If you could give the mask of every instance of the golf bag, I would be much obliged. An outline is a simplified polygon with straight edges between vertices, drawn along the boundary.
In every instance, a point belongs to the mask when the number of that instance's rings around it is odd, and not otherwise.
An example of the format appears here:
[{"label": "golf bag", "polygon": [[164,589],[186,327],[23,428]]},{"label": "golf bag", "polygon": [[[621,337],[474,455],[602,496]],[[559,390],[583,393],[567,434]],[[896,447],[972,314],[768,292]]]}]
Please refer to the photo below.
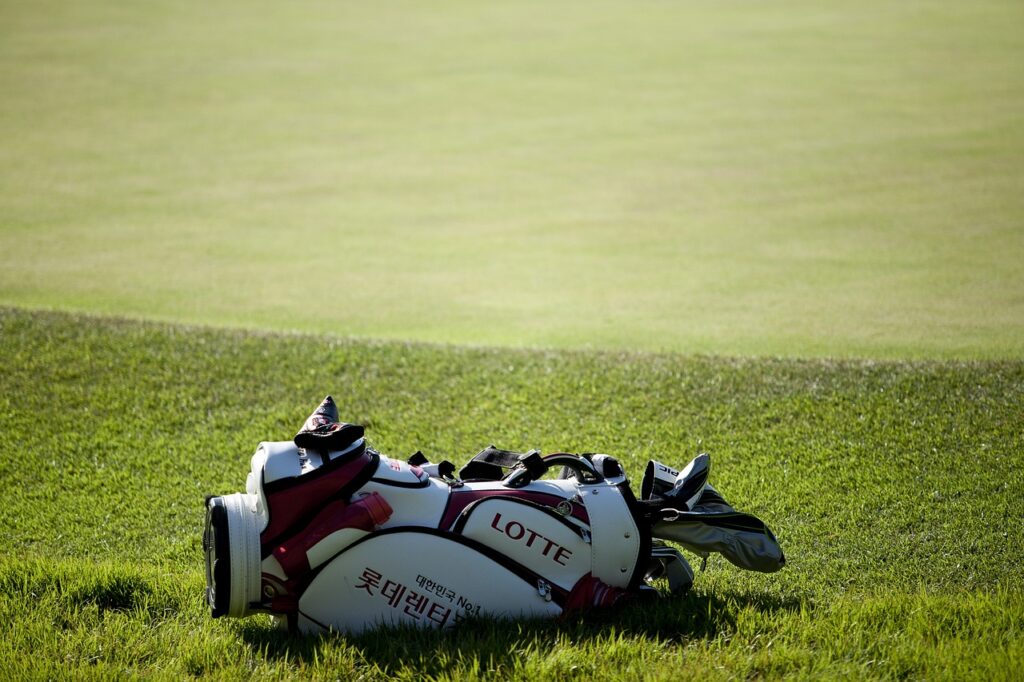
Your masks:
[{"label": "golf bag", "polygon": [[716,551],[742,568],[768,572],[780,569],[785,559],[771,531],[755,517],[735,512],[707,482],[711,462],[702,454],[680,472],[653,461],[648,465],[637,501],[617,460],[607,455],[516,453],[488,447],[457,472],[450,462],[430,463],[420,452],[405,462],[382,455],[367,444],[362,426],[340,422],[334,401],[328,395],[292,441],[261,443],[253,456],[245,493],[207,497],[204,543],[208,603],[214,617],[269,613],[292,629],[307,633],[331,629],[354,632],[390,623],[449,628],[470,617],[548,617],[613,604],[646,591],[648,580],[666,576],[672,592],[685,592],[693,582],[693,571],[679,551],[663,542],[670,539],[703,557]]}]

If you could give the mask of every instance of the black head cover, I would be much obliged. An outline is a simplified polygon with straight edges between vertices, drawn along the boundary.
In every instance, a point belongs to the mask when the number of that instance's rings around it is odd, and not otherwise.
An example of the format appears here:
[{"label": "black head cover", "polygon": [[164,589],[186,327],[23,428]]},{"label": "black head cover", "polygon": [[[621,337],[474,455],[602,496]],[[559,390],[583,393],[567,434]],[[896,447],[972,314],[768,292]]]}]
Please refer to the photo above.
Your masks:
[{"label": "black head cover", "polygon": [[294,439],[295,445],[301,448],[327,452],[332,452],[346,449],[364,435],[364,428],[360,425],[344,423],[339,421],[339,415],[337,407],[332,397],[328,395],[306,421]]}]

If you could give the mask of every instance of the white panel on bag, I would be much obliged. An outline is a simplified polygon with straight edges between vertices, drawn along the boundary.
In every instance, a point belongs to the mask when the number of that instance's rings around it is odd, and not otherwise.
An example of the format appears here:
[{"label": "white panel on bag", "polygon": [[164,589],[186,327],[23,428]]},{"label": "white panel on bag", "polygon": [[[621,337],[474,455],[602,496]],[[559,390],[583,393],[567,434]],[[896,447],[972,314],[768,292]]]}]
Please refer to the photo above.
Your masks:
[{"label": "white panel on bag", "polygon": [[307,552],[307,558],[311,568],[315,568],[322,564],[343,549],[369,533],[367,531],[356,528],[342,528],[326,536],[319,542],[311,547]]},{"label": "white panel on bag", "polygon": [[494,549],[565,589],[570,590],[580,578],[591,570],[590,547],[577,532],[558,519],[532,506],[505,498],[492,498],[481,501],[473,507],[461,533]]},{"label": "white panel on bag", "polygon": [[535,587],[488,557],[460,543],[436,535],[414,531],[400,531],[376,536],[360,543],[331,560],[305,591],[299,603],[300,627],[306,632],[319,630],[315,623],[354,634],[379,625],[404,624],[425,627],[452,627],[466,616],[483,615],[502,617],[556,616],[562,611],[556,603],[545,601]]},{"label": "white panel on bag", "polygon": [[428,477],[421,467],[411,465],[398,459],[380,455],[380,461],[377,469],[374,473],[373,478],[396,482],[401,484],[410,485],[420,484]]},{"label": "white panel on bag", "polygon": [[622,493],[614,486],[600,484],[580,486],[580,492],[591,523],[592,541],[592,575],[612,586],[623,588],[627,587],[639,557],[640,539],[638,529]]},{"label": "white panel on bag", "polygon": [[371,481],[361,488],[357,496],[377,492],[386,500],[393,510],[393,515],[380,527],[385,529],[398,527],[413,526],[436,528],[439,524],[450,494],[450,487],[441,480],[430,478],[426,487],[420,488],[407,488]]},{"label": "white panel on bag", "polygon": [[252,470],[259,477],[261,463],[264,483],[300,475],[301,471],[298,449],[290,440],[280,442],[261,442],[252,459]]}]

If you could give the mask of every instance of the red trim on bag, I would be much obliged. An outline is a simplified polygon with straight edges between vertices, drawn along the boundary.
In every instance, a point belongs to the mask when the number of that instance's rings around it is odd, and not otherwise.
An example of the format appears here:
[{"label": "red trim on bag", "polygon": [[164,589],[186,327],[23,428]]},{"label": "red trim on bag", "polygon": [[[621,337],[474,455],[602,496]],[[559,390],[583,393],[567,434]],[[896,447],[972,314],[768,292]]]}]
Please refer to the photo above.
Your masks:
[{"label": "red trim on bag", "polygon": [[274,481],[275,485],[278,489],[266,493],[269,521],[268,525],[261,535],[261,542],[266,543],[273,542],[299,519],[312,513],[321,506],[373,462],[373,457],[365,451],[357,457],[319,475],[295,476],[293,485],[284,485],[285,481]]},{"label": "red trim on bag", "polygon": [[608,585],[587,572],[573,587],[569,594],[564,607],[564,614],[584,611],[594,608],[604,608],[614,605],[623,597],[628,594],[627,590],[618,588]]},{"label": "red trim on bag", "polygon": [[387,521],[393,513],[392,508],[379,493],[374,492],[349,504],[341,500],[331,502],[298,534],[288,539],[273,550],[273,554],[285,572],[289,577],[295,577],[309,570],[308,551],[329,535],[339,530],[350,528],[370,532]]}]

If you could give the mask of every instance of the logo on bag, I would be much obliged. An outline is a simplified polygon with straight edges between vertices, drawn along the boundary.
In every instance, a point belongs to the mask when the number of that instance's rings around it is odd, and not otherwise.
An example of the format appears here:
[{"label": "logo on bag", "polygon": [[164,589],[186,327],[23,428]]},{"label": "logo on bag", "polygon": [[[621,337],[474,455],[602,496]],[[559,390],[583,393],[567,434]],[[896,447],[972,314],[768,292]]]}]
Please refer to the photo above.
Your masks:
[{"label": "logo on bag", "polygon": [[676,470],[655,461],[656,469],[669,477],[674,478],[680,473]]},{"label": "logo on bag", "polygon": [[536,548],[542,556],[547,557],[562,566],[567,566],[566,560],[572,557],[573,552],[553,540],[547,538],[540,533],[527,527],[518,521],[513,520],[502,523],[501,513],[496,513],[491,524],[492,529],[514,541],[521,542],[528,548]]},{"label": "logo on bag", "polygon": [[[481,605],[471,603],[461,595],[421,575],[417,575],[416,582],[420,589],[419,591],[396,580],[387,579],[384,574],[369,567],[364,567],[362,573],[357,579],[356,589],[361,590],[371,597],[383,600],[393,609],[401,611],[413,621],[421,621],[443,627],[449,623],[449,617],[453,616],[451,624],[458,624],[468,616],[480,616]],[[442,600],[446,598],[451,605],[447,607]]]}]

